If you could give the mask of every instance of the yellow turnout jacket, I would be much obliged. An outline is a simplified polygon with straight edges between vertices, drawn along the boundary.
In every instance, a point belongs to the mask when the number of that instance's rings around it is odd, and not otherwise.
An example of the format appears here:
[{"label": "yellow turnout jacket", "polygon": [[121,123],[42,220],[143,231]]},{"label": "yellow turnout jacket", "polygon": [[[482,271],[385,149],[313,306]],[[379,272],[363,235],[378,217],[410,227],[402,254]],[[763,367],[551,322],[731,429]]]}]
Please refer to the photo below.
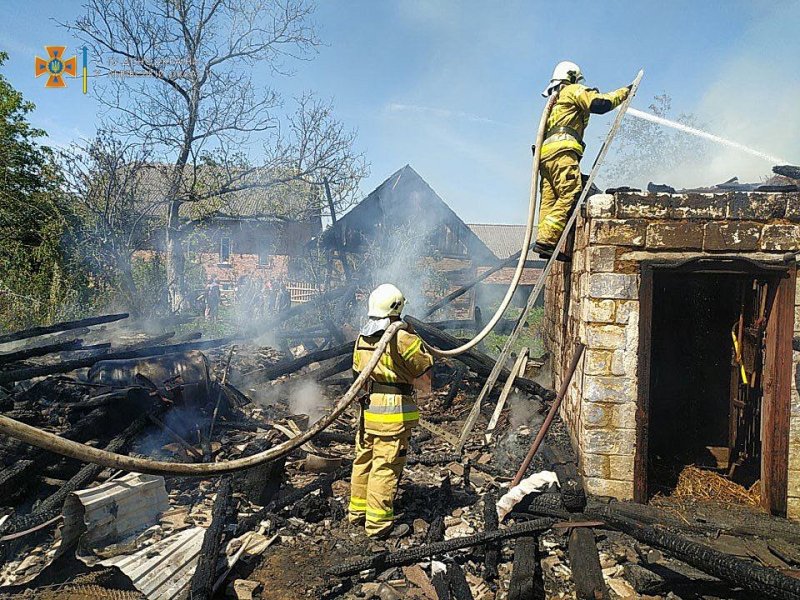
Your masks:
[{"label": "yellow turnout jacket", "polygon": [[[387,347],[378,364],[370,376],[370,382],[378,386],[396,387],[395,393],[371,392],[369,406],[364,412],[364,431],[376,435],[395,435],[411,429],[419,421],[419,411],[413,400],[411,387],[415,379],[424,374],[433,364],[433,356],[424,349],[421,338],[415,334],[400,329]],[[355,345],[353,357],[353,370],[359,373],[367,363],[383,333],[381,331],[367,337],[359,335]]]},{"label": "yellow turnout jacket", "polygon": [[614,109],[624,101],[629,92],[627,86],[606,94],[601,94],[597,89],[589,88],[581,84],[568,84],[562,88],[547,120],[545,136],[541,152],[541,161],[565,152],[576,152],[580,158],[584,151],[583,136],[589,121],[590,113],[603,114]]}]

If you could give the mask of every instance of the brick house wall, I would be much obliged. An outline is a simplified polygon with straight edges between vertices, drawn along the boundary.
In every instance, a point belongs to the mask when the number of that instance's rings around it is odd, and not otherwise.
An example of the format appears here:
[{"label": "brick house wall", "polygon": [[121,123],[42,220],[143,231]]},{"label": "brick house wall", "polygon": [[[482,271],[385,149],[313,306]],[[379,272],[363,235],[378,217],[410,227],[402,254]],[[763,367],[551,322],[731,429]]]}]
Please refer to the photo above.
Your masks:
[{"label": "brick house wall", "polygon": [[[800,251],[800,193],[733,192],[712,194],[653,194],[631,193],[593,195],[577,220],[572,263],[556,263],[550,273],[545,288],[545,345],[551,354],[555,389],[560,386],[577,340],[587,346],[560,410],[579,458],[579,464],[588,492],[627,500],[634,496],[634,474],[637,433],[640,315],[641,262],[654,259],[678,261],[698,257],[737,255],[766,263],[781,263],[786,253]],[[788,515],[800,518],[800,352],[794,351],[791,362],[791,398],[788,471]],[[793,335],[800,335],[800,286],[795,288]]]}]

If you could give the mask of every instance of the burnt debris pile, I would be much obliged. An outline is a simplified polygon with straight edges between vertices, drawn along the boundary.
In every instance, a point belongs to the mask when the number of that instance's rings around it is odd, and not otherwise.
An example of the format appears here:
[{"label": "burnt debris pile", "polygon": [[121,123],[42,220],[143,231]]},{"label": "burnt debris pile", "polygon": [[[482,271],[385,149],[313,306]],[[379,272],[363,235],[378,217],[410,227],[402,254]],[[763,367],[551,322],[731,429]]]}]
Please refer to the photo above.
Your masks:
[{"label": "burnt debris pile", "polygon": [[[557,414],[517,487],[511,484],[557,395],[540,385],[548,361],[512,356],[494,393],[473,409],[495,362],[488,347],[435,363],[431,391],[417,394],[424,421],[415,431],[394,511],[406,535],[376,542],[346,521],[350,468],[358,416],[351,406],[332,426],[282,459],[220,477],[200,478],[129,473],[80,462],[0,435],[0,597],[19,598],[414,598],[434,600],[560,598],[800,598],[800,527],[746,507],[663,497],[644,505],[587,496],[566,429]],[[175,333],[167,323],[159,333],[142,333],[122,315],[112,315],[0,336],[0,414],[91,447],[153,459],[197,464],[232,460],[264,451],[302,433],[325,414],[351,383],[352,332],[333,323],[274,335],[269,344],[229,338],[207,340],[193,332]],[[458,342],[440,323],[412,320],[417,333],[439,347]],[[468,329],[470,320],[447,329]]]}]

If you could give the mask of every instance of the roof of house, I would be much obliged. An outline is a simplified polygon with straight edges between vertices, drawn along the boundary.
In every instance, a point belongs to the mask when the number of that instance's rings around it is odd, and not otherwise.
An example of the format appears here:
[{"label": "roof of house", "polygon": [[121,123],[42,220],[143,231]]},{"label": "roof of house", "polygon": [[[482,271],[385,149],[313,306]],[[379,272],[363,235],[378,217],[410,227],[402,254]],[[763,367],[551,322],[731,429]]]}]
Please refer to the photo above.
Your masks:
[{"label": "roof of house", "polygon": [[449,243],[462,244],[471,259],[493,263],[498,259],[491,250],[458,216],[411,166],[407,165],[393,174],[359,203],[343,216],[323,234],[323,241],[330,242],[335,234],[349,243],[355,238],[354,233],[362,234],[367,237],[390,227],[405,227],[412,235],[441,234],[435,227],[445,224]]},{"label": "roof of house", "polygon": [[[506,259],[520,251],[524,241],[526,226],[515,224],[494,224],[472,223],[474,224],[466,224],[499,259]],[[536,235],[536,228],[534,228],[533,239]]]}]

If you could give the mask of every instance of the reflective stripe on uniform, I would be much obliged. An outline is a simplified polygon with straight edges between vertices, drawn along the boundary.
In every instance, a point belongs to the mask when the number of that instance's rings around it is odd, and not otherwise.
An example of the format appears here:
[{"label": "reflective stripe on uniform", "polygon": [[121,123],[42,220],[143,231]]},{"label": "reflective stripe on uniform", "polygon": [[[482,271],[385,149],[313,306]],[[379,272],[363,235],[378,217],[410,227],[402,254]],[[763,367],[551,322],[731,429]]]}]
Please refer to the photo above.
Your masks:
[{"label": "reflective stripe on uniform", "polygon": [[548,215],[543,220],[545,224],[555,231],[560,232],[565,228],[565,223],[560,222],[560,220],[552,216]]},{"label": "reflective stripe on uniform", "polygon": [[371,402],[366,412],[385,414],[408,412],[418,411],[418,408],[414,402],[405,398],[407,397],[401,397],[402,399],[401,404],[380,404],[377,402]]},{"label": "reflective stripe on uniform", "polygon": [[394,513],[393,509],[385,510],[370,508],[366,510],[366,516],[369,521],[375,522],[379,522],[392,521],[394,518]]},{"label": "reflective stripe on uniform", "polygon": [[394,371],[394,362],[389,354],[384,354],[381,356],[380,363],[387,369],[380,374],[385,378],[387,382],[392,382],[392,383],[397,381],[397,377]]},{"label": "reflective stripe on uniform", "polygon": [[422,338],[417,337],[405,351],[401,355],[403,359],[408,360],[418,352],[422,346]]},{"label": "reflective stripe on uniform", "polygon": [[350,512],[359,513],[365,513],[367,506],[367,502],[366,498],[359,498],[351,497],[349,507]]},{"label": "reflective stripe on uniform", "polygon": [[419,420],[420,415],[418,410],[408,412],[390,413],[374,413],[369,410],[364,412],[364,420],[379,423],[397,423],[415,420]]}]

